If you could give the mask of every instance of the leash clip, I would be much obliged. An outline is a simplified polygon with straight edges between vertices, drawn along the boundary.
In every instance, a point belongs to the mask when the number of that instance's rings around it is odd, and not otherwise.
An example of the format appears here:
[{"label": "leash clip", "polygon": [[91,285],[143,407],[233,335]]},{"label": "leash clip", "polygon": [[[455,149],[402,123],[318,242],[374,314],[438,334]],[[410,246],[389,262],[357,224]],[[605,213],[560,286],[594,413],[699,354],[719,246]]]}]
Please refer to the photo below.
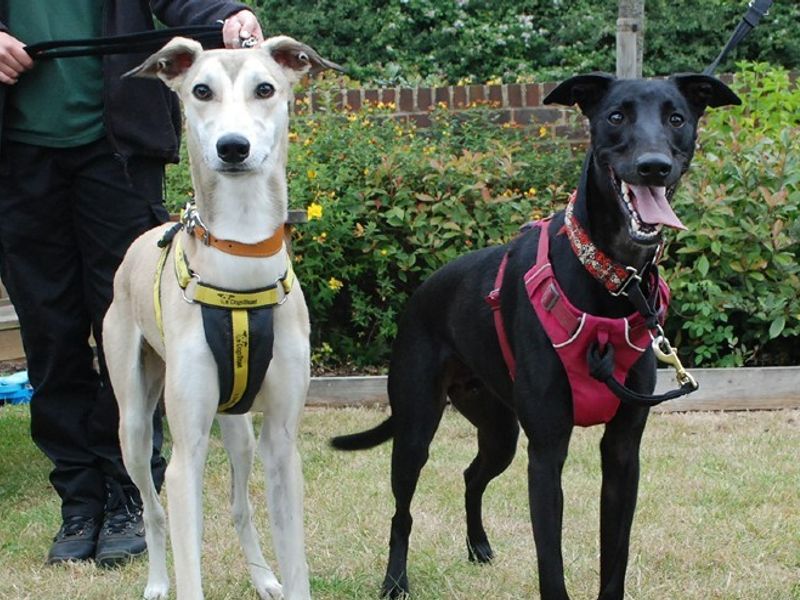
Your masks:
[{"label": "leash clip", "polygon": [[633,281],[638,283],[642,281],[642,277],[637,269],[631,266],[627,266],[626,270],[629,274],[628,278],[624,281],[622,286],[615,292],[610,292],[611,296],[618,297],[622,295],[627,296],[628,294],[628,289]]},{"label": "leash clip", "polygon": [[659,335],[653,337],[651,346],[656,357],[660,361],[673,367],[675,371],[677,383],[682,386],[688,384],[696,390],[699,386],[693,376],[686,371],[681,362],[675,350],[671,345],[659,325],[658,329]]},{"label": "leash clip", "polygon": [[190,235],[194,235],[195,229],[199,228],[202,232],[201,242],[206,246],[210,246],[210,234],[209,230],[205,225],[200,217],[199,213],[194,202],[188,202],[184,208],[181,216],[180,221],[184,226],[186,230]]}]

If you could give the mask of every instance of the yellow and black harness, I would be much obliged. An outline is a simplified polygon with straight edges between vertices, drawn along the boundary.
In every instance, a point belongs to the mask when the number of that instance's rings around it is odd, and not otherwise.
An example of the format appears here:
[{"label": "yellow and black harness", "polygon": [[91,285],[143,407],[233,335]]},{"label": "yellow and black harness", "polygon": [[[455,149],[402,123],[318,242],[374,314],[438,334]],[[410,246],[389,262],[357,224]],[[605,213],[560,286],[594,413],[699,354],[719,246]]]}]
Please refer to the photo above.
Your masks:
[{"label": "yellow and black harness", "polygon": [[[182,229],[200,239],[205,244],[234,255],[264,257],[277,253],[283,245],[283,225],[273,236],[255,245],[214,238],[202,224],[193,205],[189,205],[182,213],[180,222],[165,232],[158,244],[162,249],[156,268],[153,293],[156,321],[163,339],[164,335],[161,295],[162,276],[171,248],[176,279],[186,302],[200,305],[205,337],[217,364],[220,395],[218,412],[229,414],[240,414],[248,412],[262,384],[273,353],[273,308],[284,303],[294,283],[294,273],[289,259],[284,273],[274,284],[261,288],[241,291],[224,289],[204,283],[190,267],[178,233]],[[193,281],[191,299],[186,293]]]}]

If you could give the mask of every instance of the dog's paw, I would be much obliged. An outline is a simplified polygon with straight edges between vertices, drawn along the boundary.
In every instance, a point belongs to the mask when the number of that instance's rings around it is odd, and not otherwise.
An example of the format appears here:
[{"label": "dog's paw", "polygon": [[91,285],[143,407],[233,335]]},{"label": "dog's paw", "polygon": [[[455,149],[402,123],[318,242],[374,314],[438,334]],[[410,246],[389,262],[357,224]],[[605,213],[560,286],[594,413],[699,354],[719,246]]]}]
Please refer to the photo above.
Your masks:
[{"label": "dog's paw", "polygon": [[266,578],[257,584],[256,588],[258,595],[261,600],[283,600],[284,596],[283,595],[282,587],[276,579],[272,576],[271,580]]},{"label": "dog's paw", "polygon": [[409,590],[408,581],[405,575],[398,578],[391,578],[387,575],[381,590],[381,598],[388,598],[392,600],[404,599],[409,597]]},{"label": "dog's paw", "polygon": [[144,600],[165,600],[168,598],[169,582],[160,582],[158,583],[148,583],[145,589],[143,596]]},{"label": "dog's paw", "polygon": [[482,564],[486,564],[490,563],[494,557],[494,554],[488,540],[472,543],[467,539],[468,558],[470,562],[477,562]]}]

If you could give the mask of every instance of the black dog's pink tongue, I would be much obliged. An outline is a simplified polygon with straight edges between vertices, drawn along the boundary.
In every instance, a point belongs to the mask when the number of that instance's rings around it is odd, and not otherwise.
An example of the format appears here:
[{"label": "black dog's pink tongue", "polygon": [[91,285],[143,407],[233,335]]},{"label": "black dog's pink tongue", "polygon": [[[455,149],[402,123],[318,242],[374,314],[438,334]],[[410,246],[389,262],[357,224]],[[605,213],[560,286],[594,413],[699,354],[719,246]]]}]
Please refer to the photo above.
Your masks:
[{"label": "black dog's pink tongue", "polygon": [[628,184],[636,199],[635,204],[640,217],[643,222],[652,225],[661,224],[678,229],[687,229],[674,212],[671,207],[666,197],[666,187],[655,187]]}]

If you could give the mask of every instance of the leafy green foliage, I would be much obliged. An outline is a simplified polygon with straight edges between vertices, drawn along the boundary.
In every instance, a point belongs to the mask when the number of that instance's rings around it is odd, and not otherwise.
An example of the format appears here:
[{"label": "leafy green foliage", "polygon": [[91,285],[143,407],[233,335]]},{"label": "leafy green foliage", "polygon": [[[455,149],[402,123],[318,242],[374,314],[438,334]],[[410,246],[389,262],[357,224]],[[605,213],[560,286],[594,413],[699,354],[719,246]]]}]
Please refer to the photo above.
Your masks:
[{"label": "leafy green foliage", "polygon": [[675,207],[690,230],[679,233],[669,248],[667,266],[673,297],[671,325],[676,330],[673,336],[692,352],[693,363],[718,366],[734,366],[746,364],[799,364],[798,339],[800,332],[800,161],[800,91],[783,70],[773,70],[764,65],[749,65],[739,73],[735,87],[743,98],[743,106],[710,112],[700,133],[700,147],[691,170],[675,200]]},{"label": "leafy green foliage", "polygon": [[[554,80],[580,72],[615,69],[617,3],[604,0],[494,0],[490,2],[471,0],[318,0],[296,9],[276,0],[250,0],[268,35],[286,33],[311,44],[326,57],[348,66],[352,77],[369,84],[392,85],[425,81],[430,83],[501,80]],[[645,75],[660,75],[682,71],[698,71],[715,58],[746,10],[746,1],[714,0],[650,0],[646,1]],[[791,68],[800,68],[800,3],[777,1],[761,25],[736,51],[734,57],[765,61]]]},{"label": "leafy green foliage", "polygon": [[382,365],[396,331],[397,318],[410,294],[434,270],[468,250],[504,242],[526,221],[549,212],[555,201],[562,202],[567,190],[550,185],[550,181],[575,182],[581,153],[542,137],[532,144],[527,130],[497,125],[481,112],[466,117],[441,111],[433,112],[433,127],[425,130],[387,118],[378,108],[351,114],[333,113],[295,120],[289,163],[290,201],[309,208],[310,221],[297,229],[294,241],[296,269],[308,296],[315,347],[328,343],[326,352],[317,352],[317,359]]}]

